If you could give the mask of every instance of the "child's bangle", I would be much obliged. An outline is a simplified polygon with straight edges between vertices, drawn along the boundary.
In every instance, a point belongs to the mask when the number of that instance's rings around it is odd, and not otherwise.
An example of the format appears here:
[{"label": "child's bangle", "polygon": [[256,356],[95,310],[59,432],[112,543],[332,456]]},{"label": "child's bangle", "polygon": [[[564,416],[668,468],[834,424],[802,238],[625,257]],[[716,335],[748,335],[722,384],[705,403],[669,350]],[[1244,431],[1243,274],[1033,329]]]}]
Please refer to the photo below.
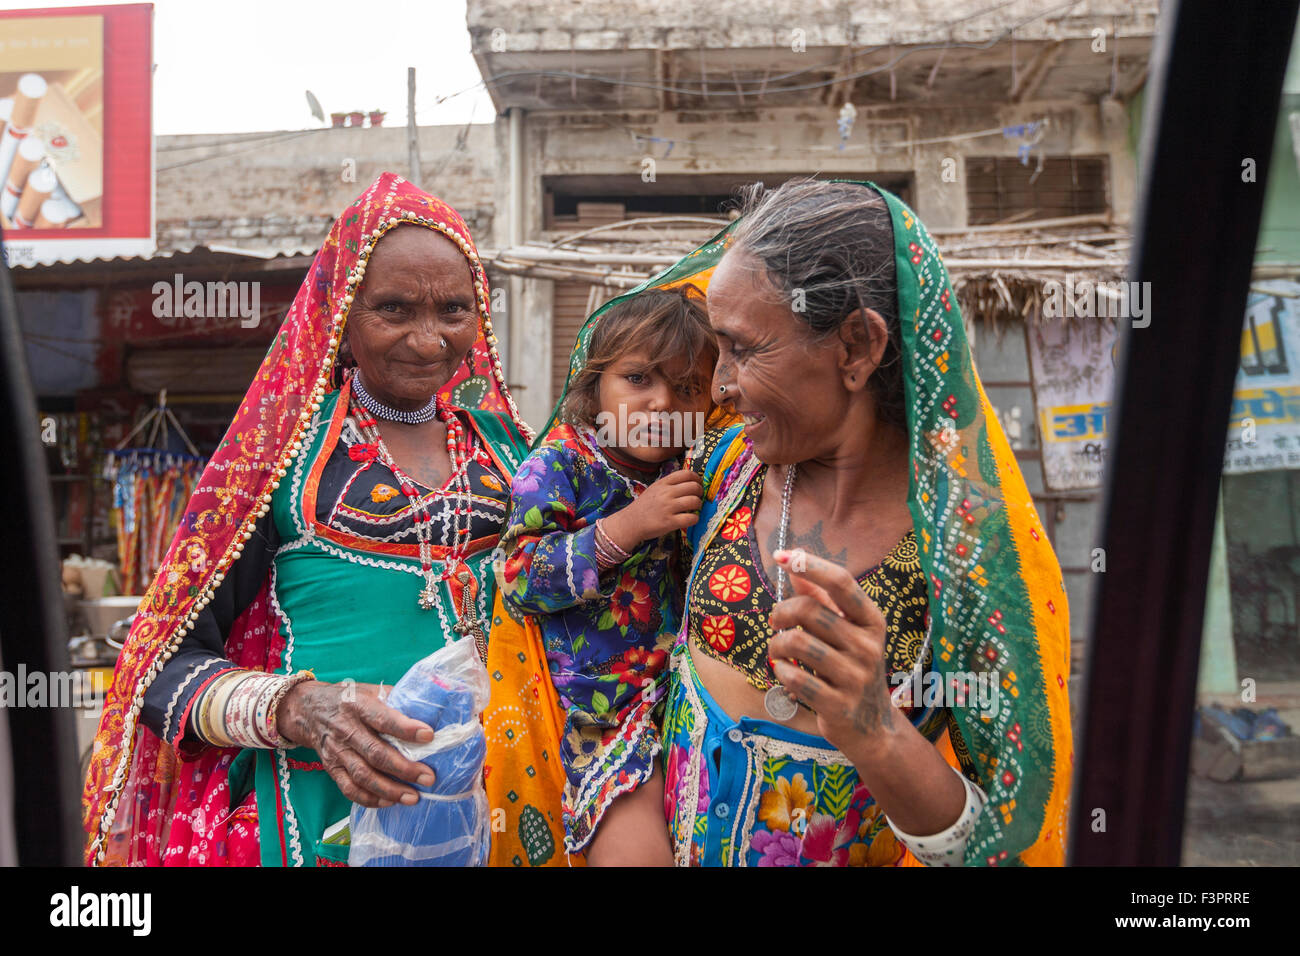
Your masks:
[{"label": "child's bangle", "polygon": [[602,540],[605,545],[612,554],[623,560],[629,559],[631,555],[616,544],[603,528],[602,524],[603,518],[596,521],[596,530],[598,540]]},{"label": "child's bangle", "polygon": [[616,544],[605,531],[601,523],[602,519],[598,519],[595,524],[595,546],[598,564],[602,564],[607,567],[611,567],[621,564],[632,556]]},{"label": "child's bangle", "polygon": [[597,539],[595,546],[597,564],[600,570],[603,571],[619,565],[621,561],[606,549],[604,545]]}]

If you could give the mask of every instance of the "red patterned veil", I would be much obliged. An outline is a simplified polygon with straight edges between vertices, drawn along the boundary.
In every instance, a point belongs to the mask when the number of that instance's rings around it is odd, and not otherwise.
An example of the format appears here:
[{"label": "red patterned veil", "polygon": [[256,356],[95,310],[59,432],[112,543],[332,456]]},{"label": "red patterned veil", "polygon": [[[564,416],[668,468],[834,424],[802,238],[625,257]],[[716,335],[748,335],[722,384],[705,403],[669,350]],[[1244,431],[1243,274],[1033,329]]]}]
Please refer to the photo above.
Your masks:
[{"label": "red patterned veil", "polygon": [[[481,321],[473,357],[439,393],[454,405],[495,411],[528,441],[532,438],[505,385],[491,323],[487,277],[463,218],[448,205],[393,174],[385,172],[334,223],[222,441],[203,472],[185,518],[141,604],[107,694],[83,797],[89,865],[223,864],[230,821],[228,771],[236,750],[207,748],[195,756],[178,752],[138,722],[145,692],[242,552],[255,521],[269,510],[270,497],[301,448],[302,437],[323,396],[335,388],[336,359],[353,294],[360,285],[371,250],[384,232],[406,223],[441,231],[463,251],[473,276]],[[240,667],[270,670],[280,665],[280,637],[265,587],[234,625],[226,646],[226,654]]]}]

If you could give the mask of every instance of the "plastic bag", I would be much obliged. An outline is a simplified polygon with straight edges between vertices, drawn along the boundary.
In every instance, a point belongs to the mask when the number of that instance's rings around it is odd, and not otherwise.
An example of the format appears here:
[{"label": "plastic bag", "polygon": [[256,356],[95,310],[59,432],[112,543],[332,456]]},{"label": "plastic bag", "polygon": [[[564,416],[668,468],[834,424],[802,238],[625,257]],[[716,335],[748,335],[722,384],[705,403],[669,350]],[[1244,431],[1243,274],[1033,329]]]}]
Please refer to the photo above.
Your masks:
[{"label": "plastic bag", "polygon": [[350,866],[478,866],[486,864],[490,843],[490,820],[482,775],[487,743],[479,717],[489,698],[490,680],[472,639],[462,637],[416,663],[392,688],[386,703],[408,716],[426,723],[435,730],[432,742],[421,745],[386,737],[401,753],[430,767],[436,777],[433,787],[414,786],[422,795],[415,806],[400,804],[383,808],[367,808],[354,804],[351,812],[349,861]]}]

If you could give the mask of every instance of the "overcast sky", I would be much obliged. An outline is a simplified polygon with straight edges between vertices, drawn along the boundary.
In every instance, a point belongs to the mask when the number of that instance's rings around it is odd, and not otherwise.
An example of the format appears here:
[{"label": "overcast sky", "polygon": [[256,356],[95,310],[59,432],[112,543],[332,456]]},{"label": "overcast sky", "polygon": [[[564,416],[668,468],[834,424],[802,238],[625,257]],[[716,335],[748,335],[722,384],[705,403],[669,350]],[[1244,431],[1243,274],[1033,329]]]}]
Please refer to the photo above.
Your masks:
[{"label": "overcast sky", "polygon": [[[311,89],[327,114],[337,111],[384,109],[386,125],[406,124],[406,67],[417,70],[417,121],[422,125],[493,121],[492,102],[481,86],[438,105],[436,100],[480,83],[481,78],[471,54],[463,0],[154,0],[154,125],[156,134],[223,133],[312,128],[321,125],[311,116],[304,91]],[[0,0],[0,9],[36,9],[90,5],[84,0],[51,0],[43,3]]]}]

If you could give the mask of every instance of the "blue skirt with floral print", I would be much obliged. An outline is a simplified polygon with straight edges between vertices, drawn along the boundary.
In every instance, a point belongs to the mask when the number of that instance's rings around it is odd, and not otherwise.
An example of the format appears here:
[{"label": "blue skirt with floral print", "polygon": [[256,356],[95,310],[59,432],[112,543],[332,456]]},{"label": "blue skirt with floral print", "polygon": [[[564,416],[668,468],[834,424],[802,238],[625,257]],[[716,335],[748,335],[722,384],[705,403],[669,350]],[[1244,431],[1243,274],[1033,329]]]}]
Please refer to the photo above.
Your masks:
[{"label": "blue skirt with floral print", "polygon": [[[680,640],[672,654],[671,677],[664,728],[665,810],[677,864],[711,866],[889,866],[899,864],[905,852],[852,764],[825,740],[767,720],[748,718],[733,720],[718,706],[700,682],[685,642]],[[945,731],[944,710],[918,707],[907,714],[921,732],[932,739]]]}]

